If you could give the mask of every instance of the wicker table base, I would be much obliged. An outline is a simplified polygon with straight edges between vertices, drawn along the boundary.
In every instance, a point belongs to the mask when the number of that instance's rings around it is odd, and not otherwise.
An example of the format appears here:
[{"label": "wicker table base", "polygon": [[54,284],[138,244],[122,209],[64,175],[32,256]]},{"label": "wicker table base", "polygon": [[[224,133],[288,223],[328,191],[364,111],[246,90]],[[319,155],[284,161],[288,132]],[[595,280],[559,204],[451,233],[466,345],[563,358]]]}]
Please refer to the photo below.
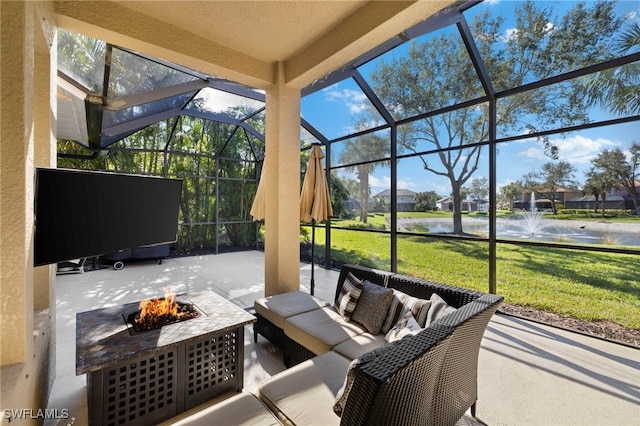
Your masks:
[{"label": "wicker table base", "polygon": [[225,392],[241,390],[243,386],[244,326],[255,321],[255,317],[212,292],[202,292],[176,299],[196,305],[201,314],[198,318],[142,333],[131,332],[122,316],[137,309],[137,303],[77,314],[76,375],[87,373],[89,418],[92,425],[146,425],[163,421]]}]

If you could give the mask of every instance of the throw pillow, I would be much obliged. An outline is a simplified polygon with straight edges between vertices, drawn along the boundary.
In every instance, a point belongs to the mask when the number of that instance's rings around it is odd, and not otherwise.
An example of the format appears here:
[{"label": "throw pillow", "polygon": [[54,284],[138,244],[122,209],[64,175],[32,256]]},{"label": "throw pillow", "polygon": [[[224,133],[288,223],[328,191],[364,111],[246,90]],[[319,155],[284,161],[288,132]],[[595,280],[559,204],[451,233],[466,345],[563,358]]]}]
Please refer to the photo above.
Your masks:
[{"label": "throw pillow", "polygon": [[350,363],[344,383],[341,389],[336,393],[336,400],[333,407],[333,411],[339,416],[341,416],[344,410],[349,393],[353,385],[354,379],[355,381],[356,368],[362,368],[364,365],[373,361],[384,354],[392,346],[384,345],[366,353],[355,359]]},{"label": "throw pillow", "polygon": [[350,321],[363,288],[363,283],[351,273],[349,273],[343,282],[340,295],[336,301],[335,306],[336,311],[341,315],[346,322]]},{"label": "throw pillow", "polygon": [[396,324],[401,317],[408,312],[410,311],[420,326],[424,328],[428,311],[431,304],[429,300],[422,299],[410,296],[398,290],[394,289],[394,293],[387,317],[381,328],[381,332],[385,334]]},{"label": "throw pillow", "polygon": [[425,327],[428,327],[432,322],[449,314],[453,312],[457,311],[457,309],[447,304],[440,296],[435,293],[433,293],[430,298],[431,304],[426,320]]},{"label": "throw pillow", "polygon": [[379,334],[381,328],[386,318],[387,313],[393,297],[393,289],[374,284],[369,281],[365,280],[362,292],[352,316],[352,320],[361,324],[366,328],[368,332],[375,335]]},{"label": "throw pillow", "polygon": [[414,335],[421,331],[422,329],[411,313],[412,312],[407,312],[394,326],[385,336],[385,340],[388,342],[392,342],[403,338],[409,335]]}]

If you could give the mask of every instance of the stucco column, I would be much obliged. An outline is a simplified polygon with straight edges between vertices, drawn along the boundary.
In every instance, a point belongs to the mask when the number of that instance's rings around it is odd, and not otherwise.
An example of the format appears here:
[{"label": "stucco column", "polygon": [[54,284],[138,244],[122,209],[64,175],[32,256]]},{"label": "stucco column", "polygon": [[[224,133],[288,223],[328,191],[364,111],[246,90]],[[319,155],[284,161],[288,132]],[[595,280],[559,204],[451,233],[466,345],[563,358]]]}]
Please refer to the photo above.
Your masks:
[{"label": "stucco column", "polygon": [[2,54],[0,88],[1,93],[0,112],[0,233],[0,285],[1,315],[0,338],[2,342],[0,353],[0,365],[24,362],[33,344],[33,273],[31,249],[33,222],[33,120],[32,112],[33,90],[33,43],[34,35],[33,18],[28,2],[1,2],[1,50]]},{"label": "stucco column", "polygon": [[[34,157],[35,167],[56,167],[56,138],[54,132],[56,126],[57,104],[56,98],[57,94],[57,65],[56,30],[51,21],[46,20],[40,22],[44,35],[36,37],[35,43],[34,94],[34,138],[35,144]],[[55,279],[55,265],[48,265],[34,268],[34,310],[51,309],[50,316],[55,319],[55,295],[53,289],[53,283]]]},{"label": "stucco column", "polygon": [[300,289],[300,253],[299,234],[300,218],[299,207],[300,185],[300,90],[289,87],[285,84],[283,63],[276,66],[276,82],[266,93],[266,150],[265,165],[262,177],[266,186],[265,211],[265,295],[271,295]]}]

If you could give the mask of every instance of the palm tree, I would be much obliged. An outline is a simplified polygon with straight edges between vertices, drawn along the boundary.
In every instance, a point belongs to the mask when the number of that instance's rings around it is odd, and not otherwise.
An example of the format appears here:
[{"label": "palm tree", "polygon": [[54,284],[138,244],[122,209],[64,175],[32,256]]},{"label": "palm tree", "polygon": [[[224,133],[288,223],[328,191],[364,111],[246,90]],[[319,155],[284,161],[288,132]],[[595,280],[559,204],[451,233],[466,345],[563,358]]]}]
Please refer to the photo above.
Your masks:
[{"label": "palm tree", "polygon": [[370,190],[369,185],[369,177],[376,167],[388,164],[385,162],[366,162],[373,158],[382,158],[388,153],[389,147],[389,141],[388,137],[383,137],[377,134],[367,134],[346,142],[344,151],[340,155],[340,162],[351,165],[345,167],[345,171],[355,172],[359,182],[358,197],[360,204],[360,221],[367,223]]},{"label": "palm tree", "polygon": [[[584,87],[589,105],[593,106],[598,104],[603,108],[620,115],[631,114],[640,114],[640,65],[637,61],[620,67],[611,68],[588,77]],[[640,23],[634,22],[630,29],[624,32],[618,40],[617,52],[621,55],[629,54],[640,49]]]},{"label": "palm tree", "polygon": [[503,186],[500,190],[503,197],[508,200],[509,210],[513,210],[514,202],[516,196],[522,193],[522,188],[520,184],[514,183],[510,183],[510,184]]},{"label": "palm tree", "polygon": [[601,199],[602,207],[601,212],[603,218],[605,215],[605,209],[606,195],[609,189],[613,187],[615,183],[615,181],[611,174],[606,171],[600,171],[593,167],[585,174],[587,179],[583,191],[586,194],[593,195],[595,199],[594,208],[594,213],[597,213],[599,200]]}]

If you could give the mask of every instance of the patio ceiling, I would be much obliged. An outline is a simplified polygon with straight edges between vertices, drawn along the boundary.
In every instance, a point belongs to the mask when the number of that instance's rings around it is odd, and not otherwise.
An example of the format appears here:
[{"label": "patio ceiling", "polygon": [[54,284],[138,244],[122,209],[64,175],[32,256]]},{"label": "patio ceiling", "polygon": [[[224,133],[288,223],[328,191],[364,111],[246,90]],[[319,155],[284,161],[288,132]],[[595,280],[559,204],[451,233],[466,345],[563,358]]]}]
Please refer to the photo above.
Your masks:
[{"label": "patio ceiling", "polygon": [[57,24],[66,29],[91,36],[97,39],[177,63],[184,66],[263,90],[274,81],[275,63],[284,62],[288,84],[301,88],[448,6],[455,0],[406,1],[334,0],[312,1],[142,1],[56,2]]},{"label": "patio ceiling", "polygon": [[[309,86],[331,73],[340,75],[341,70],[366,56],[370,58],[408,39],[406,30],[419,25],[439,11],[456,2],[452,0],[430,1],[384,1],[351,0],[345,1],[204,1],[159,2],[153,1],[56,2],[57,24],[62,28],[106,42],[104,70],[99,71],[93,86],[81,83],[69,70],[59,66],[57,138],[73,140],[97,151],[153,123],[185,113],[203,118],[234,124],[262,139],[245,121],[247,117],[230,116],[223,111],[205,111],[189,107],[191,101],[199,97],[201,89],[207,88],[209,95],[224,92],[264,104],[264,88],[274,83],[276,64],[283,64],[288,85],[304,89],[303,94],[309,93]],[[145,93],[110,93],[109,80],[113,72],[112,61],[116,54],[134,56],[139,54],[140,61],[149,60],[168,66],[185,75],[181,82],[171,87],[159,85]],[[323,85],[317,85],[311,90],[317,90]]]}]

